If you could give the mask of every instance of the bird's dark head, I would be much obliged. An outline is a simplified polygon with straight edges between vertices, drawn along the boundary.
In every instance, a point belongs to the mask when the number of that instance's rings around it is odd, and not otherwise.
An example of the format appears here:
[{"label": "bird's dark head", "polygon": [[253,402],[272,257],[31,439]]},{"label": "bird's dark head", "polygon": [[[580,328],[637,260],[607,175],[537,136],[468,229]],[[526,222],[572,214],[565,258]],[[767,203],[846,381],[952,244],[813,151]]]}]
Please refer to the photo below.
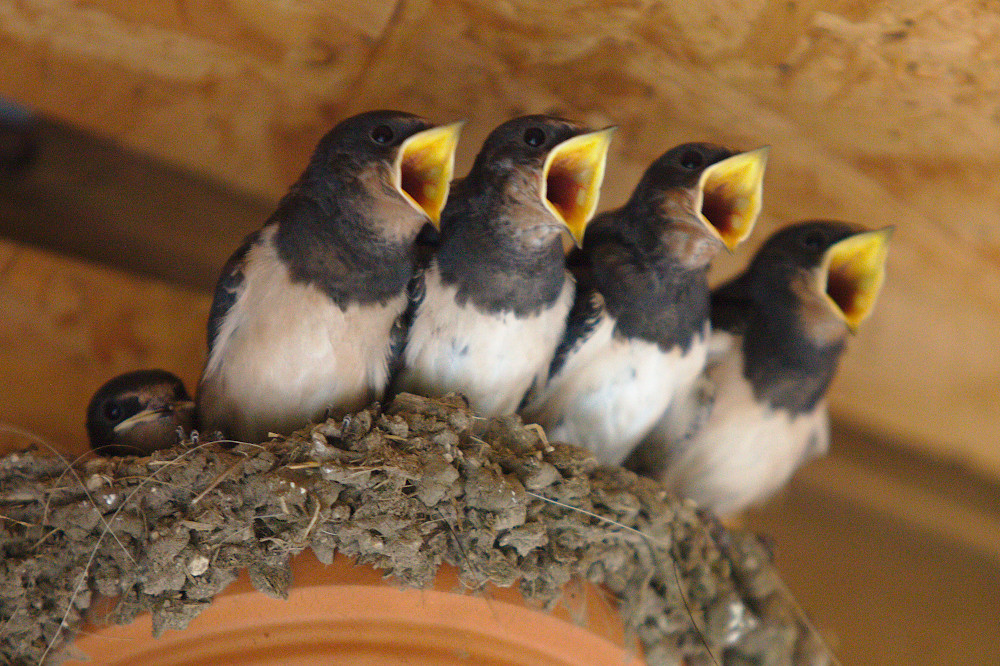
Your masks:
[{"label": "bird's dark head", "polygon": [[437,225],[448,194],[454,170],[454,155],[462,123],[435,126],[418,116],[404,112],[382,110],[363,113],[344,120],[332,129],[322,138],[314,152],[304,177],[303,182],[324,182],[332,175],[334,183],[338,179],[360,180],[377,203],[388,195],[390,203],[409,205],[418,215],[411,215],[417,230],[428,220]]},{"label": "bird's dark head", "polygon": [[87,408],[86,425],[91,447],[104,455],[144,455],[156,450],[173,446],[177,441],[176,431],[179,426],[189,432],[193,426],[195,406],[180,379],[171,373],[163,370],[139,370],[120,375],[103,384],[93,396]]},{"label": "bird's dark head", "polygon": [[768,148],[739,153],[708,143],[686,143],[667,151],[646,170],[630,201],[630,206],[641,215],[643,223],[656,224],[667,237],[667,244],[676,248],[680,256],[694,265],[705,265],[722,245],[731,251],[751,233],[762,206],[763,177],[768,153]]},{"label": "bird's dark head", "polygon": [[514,232],[533,234],[545,229],[566,229],[579,246],[586,226],[596,210],[605,170],[607,154],[614,127],[591,132],[570,121],[544,115],[530,115],[513,119],[494,129],[484,143],[464,183],[465,191],[502,198],[506,206],[517,207],[516,213],[507,217],[520,227]]},{"label": "bird's dark head", "polygon": [[[759,250],[751,263],[749,274],[754,284],[763,285],[765,291],[791,288],[799,307],[801,320],[815,327],[822,327],[824,322],[854,331],[871,313],[885,277],[885,267],[892,227],[869,231],[843,222],[825,221],[810,221],[791,225],[773,234]],[[759,298],[768,297],[764,292]]]}]

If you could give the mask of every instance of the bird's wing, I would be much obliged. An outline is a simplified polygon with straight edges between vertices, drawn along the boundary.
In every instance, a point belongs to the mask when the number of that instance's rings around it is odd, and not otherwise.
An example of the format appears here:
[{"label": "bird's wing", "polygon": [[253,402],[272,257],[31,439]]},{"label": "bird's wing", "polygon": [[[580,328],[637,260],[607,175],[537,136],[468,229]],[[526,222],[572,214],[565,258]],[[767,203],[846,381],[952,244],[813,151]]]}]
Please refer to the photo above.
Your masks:
[{"label": "bird's wing", "polygon": [[825,401],[821,401],[815,408],[815,416],[807,446],[798,464],[800,466],[815,459],[825,456],[829,450],[830,438],[830,424],[827,406]]},{"label": "bird's wing", "polygon": [[691,439],[706,423],[715,403],[717,388],[716,384],[709,374],[703,373],[694,379],[691,384],[680,390],[663,417],[669,433],[669,440],[674,446],[681,445]]},{"label": "bird's wing", "polygon": [[589,255],[578,248],[573,248],[566,257],[566,267],[579,283],[587,283],[593,268]]},{"label": "bird's wing", "polygon": [[404,353],[410,329],[417,312],[425,297],[426,291],[425,269],[417,269],[407,285],[407,306],[394,323],[390,335],[390,345],[388,365],[389,369],[389,376],[387,396],[394,396],[398,390],[396,384],[404,365]]},{"label": "bird's wing", "polygon": [[427,267],[440,246],[441,240],[440,232],[429,223],[423,226],[416,239],[414,244],[416,257],[416,265],[421,268]]},{"label": "bird's wing", "polygon": [[713,330],[723,330],[735,333],[741,333],[749,318],[753,305],[750,293],[749,280],[745,275],[736,278],[717,287],[711,293],[711,322]]},{"label": "bird's wing", "polygon": [[549,369],[548,377],[553,377],[559,372],[571,354],[584,343],[598,325],[605,311],[605,301],[599,292],[581,283],[577,283],[577,290],[573,305],[567,317],[565,333],[557,348]]},{"label": "bird's wing", "polygon": [[207,330],[207,342],[209,358],[212,351],[225,317],[237,300],[244,280],[244,270],[247,256],[251,248],[258,242],[261,232],[258,230],[248,235],[226,263],[223,268],[217,283],[209,315]]}]

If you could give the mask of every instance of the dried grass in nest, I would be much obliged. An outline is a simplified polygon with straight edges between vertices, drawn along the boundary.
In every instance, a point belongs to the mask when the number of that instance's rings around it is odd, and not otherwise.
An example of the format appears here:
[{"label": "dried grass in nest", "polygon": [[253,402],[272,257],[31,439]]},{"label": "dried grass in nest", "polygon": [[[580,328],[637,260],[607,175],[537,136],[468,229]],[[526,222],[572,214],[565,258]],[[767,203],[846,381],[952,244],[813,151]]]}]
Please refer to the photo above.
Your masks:
[{"label": "dried grass in nest", "polygon": [[325,563],[339,552],[380,569],[404,586],[427,586],[442,561],[456,566],[466,588],[518,585],[526,598],[541,605],[555,604],[565,583],[577,577],[602,585],[617,597],[625,626],[641,642],[648,664],[830,663],[816,635],[805,628],[770,565],[767,552],[755,537],[727,530],[671,498],[658,485],[619,468],[600,467],[586,450],[547,442],[535,428],[525,428],[515,416],[486,420],[473,415],[460,397],[433,400],[403,394],[384,413],[376,405],[339,421],[330,421],[262,445],[187,442],[145,458],[93,458],[69,468],[62,460],[26,452],[0,458],[0,505],[3,557],[0,581],[0,661],[11,664],[55,662],[63,655],[94,595],[121,596],[113,620],[124,624],[143,611],[152,613],[154,633],[183,628],[245,568],[259,591],[279,598],[288,595],[290,557],[309,547]]}]

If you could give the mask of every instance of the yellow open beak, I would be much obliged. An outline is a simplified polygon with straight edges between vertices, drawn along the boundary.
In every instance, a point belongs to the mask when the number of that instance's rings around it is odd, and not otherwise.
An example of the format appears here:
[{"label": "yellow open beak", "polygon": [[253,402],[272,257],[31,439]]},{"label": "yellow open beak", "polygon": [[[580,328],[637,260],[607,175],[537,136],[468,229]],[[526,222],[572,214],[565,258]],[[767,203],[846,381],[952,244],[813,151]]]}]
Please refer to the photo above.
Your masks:
[{"label": "yellow open beak", "polygon": [[176,402],[171,402],[159,407],[151,407],[141,411],[118,424],[112,429],[116,433],[129,430],[137,424],[155,421],[177,412],[193,412],[196,404],[192,401],[178,401]]},{"label": "yellow open beak", "polygon": [[439,227],[441,213],[447,199],[454,170],[455,151],[464,121],[435,127],[415,133],[404,141],[398,149],[393,173],[394,184],[401,194],[418,210],[425,213],[435,227]]},{"label": "yellow open beak", "polygon": [[698,186],[698,198],[696,202],[700,220],[721,240],[730,252],[750,235],[762,207],[763,180],[769,149],[764,147],[755,150],[737,154],[709,166],[702,172]]},{"label": "yellow open beak", "polygon": [[607,155],[615,127],[609,127],[602,130],[576,135],[555,146],[547,155],[542,172],[541,197],[549,211],[566,226],[577,246],[581,246],[586,226],[595,213],[605,172]]},{"label": "yellow open beak", "polygon": [[837,312],[841,315],[851,332],[855,332],[860,324],[871,312],[884,281],[889,239],[893,231],[892,226],[876,231],[862,232],[848,237],[831,246],[824,255],[819,276],[819,288]]}]

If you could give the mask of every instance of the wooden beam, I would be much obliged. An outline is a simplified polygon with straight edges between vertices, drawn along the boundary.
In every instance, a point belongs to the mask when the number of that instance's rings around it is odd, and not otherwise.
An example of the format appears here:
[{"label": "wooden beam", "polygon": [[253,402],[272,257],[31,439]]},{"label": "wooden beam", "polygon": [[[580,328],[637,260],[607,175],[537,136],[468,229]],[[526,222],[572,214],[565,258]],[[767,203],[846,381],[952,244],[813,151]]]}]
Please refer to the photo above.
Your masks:
[{"label": "wooden beam", "polygon": [[256,199],[130,151],[63,124],[41,119],[36,126],[40,148],[37,162],[24,174],[0,181],[0,236],[46,249],[207,292],[213,289],[222,265],[248,232],[257,229],[271,212],[273,203]]},{"label": "wooden beam", "polygon": [[158,367],[175,372],[193,389],[200,373],[205,349],[205,331],[209,302],[206,295],[143,279],[0,240],[0,371],[0,451],[31,443],[20,431],[32,432],[66,454],[75,455],[87,450],[84,422],[86,405],[94,391],[107,379],[131,369]]},{"label": "wooden beam", "polygon": [[343,0],[321,3],[305,2],[219,3],[202,0],[179,3],[167,0],[134,3],[127,0],[97,0],[83,4],[64,0],[0,4],[0,90],[61,118],[108,135],[135,149],[149,152],[250,189],[275,194],[287,177],[280,167],[282,155],[308,148],[296,139],[303,133],[312,134],[340,113],[333,101],[347,99],[392,15],[394,4],[386,0],[358,3]]},{"label": "wooden beam", "polygon": [[[461,154],[464,163],[490,127],[516,112],[554,110],[595,125],[619,124],[604,203],[620,203],[644,166],[667,147],[684,140],[706,139],[741,147],[772,144],[764,217],[758,238],[779,224],[805,217],[840,217],[875,226],[896,223],[888,285],[875,317],[855,339],[833,394],[833,406],[845,418],[911,441],[922,449],[1000,475],[1000,412],[995,405],[996,377],[1000,376],[1000,227],[996,203],[1000,198],[1000,105],[1000,18],[987,3],[889,0],[733,3],[707,0],[685,3],[555,3],[532,0],[498,3],[451,0],[357,3],[260,2],[237,3],[99,0],[82,4],[63,0],[25,0],[0,6],[0,91],[125,144],[273,199],[294,179],[319,136],[338,118],[371,107],[403,107],[442,121],[469,117]],[[720,265],[720,276],[738,266]]]}]

